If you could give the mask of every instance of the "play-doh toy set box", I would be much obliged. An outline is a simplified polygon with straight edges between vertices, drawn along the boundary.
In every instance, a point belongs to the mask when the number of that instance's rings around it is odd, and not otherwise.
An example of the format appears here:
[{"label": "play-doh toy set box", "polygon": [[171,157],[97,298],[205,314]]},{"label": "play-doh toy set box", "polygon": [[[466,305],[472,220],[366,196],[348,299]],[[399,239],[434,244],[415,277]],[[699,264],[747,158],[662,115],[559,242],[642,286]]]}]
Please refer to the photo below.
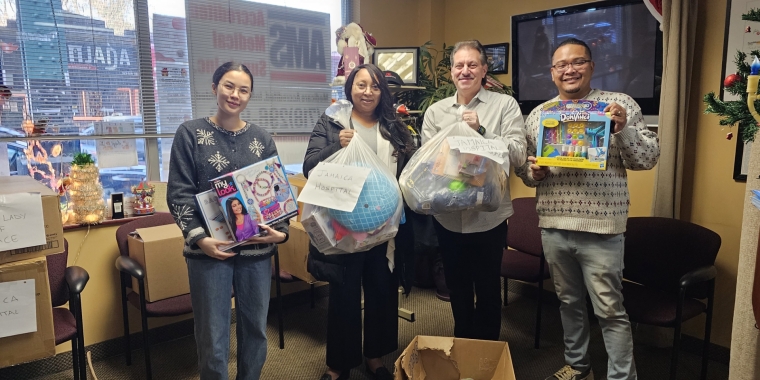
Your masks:
[{"label": "play-doh toy set box", "polygon": [[611,119],[604,112],[607,103],[590,100],[572,100],[547,103],[541,112],[540,119],[539,133],[537,137],[537,164],[541,166],[548,166],[600,170],[606,170],[611,126]]}]

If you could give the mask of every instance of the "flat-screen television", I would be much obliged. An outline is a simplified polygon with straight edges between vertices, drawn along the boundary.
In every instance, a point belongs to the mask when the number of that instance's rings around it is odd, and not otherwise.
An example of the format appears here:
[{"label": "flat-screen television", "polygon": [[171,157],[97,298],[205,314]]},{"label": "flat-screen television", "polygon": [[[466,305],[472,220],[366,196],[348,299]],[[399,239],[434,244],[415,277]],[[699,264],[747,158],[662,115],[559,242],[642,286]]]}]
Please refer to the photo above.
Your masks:
[{"label": "flat-screen television", "polygon": [[662,36],[659,25],[642,0],[607,0],[513,16],[512,21],[512,85],[523,114],[527,114],[543,102],[556,96],[558,92],[551,78],[552,53],[558,44],[568,38],[577,38],[589,44],[595,66],[591,88],[625,93],[633,97],[641,107],[644,115],[658,115],[662,67]]}]

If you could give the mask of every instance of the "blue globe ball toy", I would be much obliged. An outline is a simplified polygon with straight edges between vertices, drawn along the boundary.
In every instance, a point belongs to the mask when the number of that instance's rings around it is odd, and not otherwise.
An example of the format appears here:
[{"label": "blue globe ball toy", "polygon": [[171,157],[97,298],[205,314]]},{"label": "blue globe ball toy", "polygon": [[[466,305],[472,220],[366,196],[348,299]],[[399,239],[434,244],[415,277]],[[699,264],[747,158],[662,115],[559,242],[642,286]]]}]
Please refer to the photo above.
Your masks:
[{"label": "blue globe ball toy", "polygon": [[383,226],[394,214],[399,204],[400,200],[396,183],[376,169],[372,169],[363,186],[357,202],[354,208],[351,212],[347,212],[333,209],[328,209],[328,214],[348,230],[354,232],[372,232]]}]

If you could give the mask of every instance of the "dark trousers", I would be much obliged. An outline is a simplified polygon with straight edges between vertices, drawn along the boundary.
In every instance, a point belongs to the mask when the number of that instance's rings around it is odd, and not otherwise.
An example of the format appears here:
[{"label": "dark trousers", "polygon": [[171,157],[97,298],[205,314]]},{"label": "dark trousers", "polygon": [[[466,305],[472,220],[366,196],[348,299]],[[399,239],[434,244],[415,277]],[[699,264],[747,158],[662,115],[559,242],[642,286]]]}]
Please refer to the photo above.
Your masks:
[{"label": "dark trousers", "polygon": [[[361,364],[363,360],[362,356],[369,358],[378,358],[395,351],[398,346],[398,280],[395,273],[390,272],[386,256],[387,244],[383,244],[365,252],[345,254],[343,284],[330,282],[329,289],[326,359],[327,366],[336,370],[348,370]],[[362,317],[361,302],[362,284],[364,292],[364,319],[363,330],[364,342],[362,351]]]},{"label": "dark trousers", "polygon": [[435,225],[444,267],[446,284],[450,291],[450,301],[454,319],[454,336],[461,338],[499,340],[501,325],[501,285],[500,272],[503,250],[506,241],[507,225],[503,223],[489,231],[463,234],[447,230],[436,220]]}]

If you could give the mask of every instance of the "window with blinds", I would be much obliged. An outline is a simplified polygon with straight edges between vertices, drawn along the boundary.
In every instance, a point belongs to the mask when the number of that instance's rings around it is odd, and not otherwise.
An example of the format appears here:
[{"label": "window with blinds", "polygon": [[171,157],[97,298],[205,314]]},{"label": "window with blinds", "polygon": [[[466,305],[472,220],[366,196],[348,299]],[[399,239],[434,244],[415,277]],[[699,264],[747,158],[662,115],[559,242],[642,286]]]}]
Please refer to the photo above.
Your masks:
[{"label": "window with blinds", "polygon": [[167,180],[172,134],[185,120],[213,115],[217,107],[210,88],[213,71],[222,63],[231,60],[245,63],[255,76],[254,95],[242,117],[274,133],[309,133],[317,119],[330,102],[330,84],[335,74],[336,52],[334,32],[342,23],[347,0],[266,0],[262,2],[197,0],[0,0],[0,175],[30,175],[54,188],[69,169],[74,155],[81,152],[92,154],[99,167],[106,198],[113,192],[130,193],[130,187],[144,180]]}]

